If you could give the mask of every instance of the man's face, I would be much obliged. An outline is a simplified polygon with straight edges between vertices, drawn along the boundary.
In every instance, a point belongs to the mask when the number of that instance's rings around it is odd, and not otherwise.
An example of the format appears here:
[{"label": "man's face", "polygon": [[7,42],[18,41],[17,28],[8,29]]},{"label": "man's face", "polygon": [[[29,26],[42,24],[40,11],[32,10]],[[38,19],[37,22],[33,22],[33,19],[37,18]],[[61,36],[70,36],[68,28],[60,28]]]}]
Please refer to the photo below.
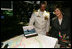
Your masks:
[{"label": "man's face", "polygon": [[41,11],[44,11],[46,7],[46,5],[45,4],[41,4],[41,8],[40,6]]},{"label": "man's face", "polygon": [[54,9],[56,10],[54,11],[56,16],[59,17],[61,15],[61,11],[57,8],[58,9]]}]

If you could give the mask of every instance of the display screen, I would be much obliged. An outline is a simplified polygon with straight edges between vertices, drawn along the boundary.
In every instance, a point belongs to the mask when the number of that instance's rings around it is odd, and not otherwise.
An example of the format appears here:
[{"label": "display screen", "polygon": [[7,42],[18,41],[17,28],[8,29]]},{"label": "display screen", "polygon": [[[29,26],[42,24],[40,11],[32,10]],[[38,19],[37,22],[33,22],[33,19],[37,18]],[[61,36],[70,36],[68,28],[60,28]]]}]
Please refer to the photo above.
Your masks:
[{"label": "display screen", "polygon": [[35,35],[37,34],[35,28],[32,26],[23,26],[24,35],[26,36],[30,36]]}]

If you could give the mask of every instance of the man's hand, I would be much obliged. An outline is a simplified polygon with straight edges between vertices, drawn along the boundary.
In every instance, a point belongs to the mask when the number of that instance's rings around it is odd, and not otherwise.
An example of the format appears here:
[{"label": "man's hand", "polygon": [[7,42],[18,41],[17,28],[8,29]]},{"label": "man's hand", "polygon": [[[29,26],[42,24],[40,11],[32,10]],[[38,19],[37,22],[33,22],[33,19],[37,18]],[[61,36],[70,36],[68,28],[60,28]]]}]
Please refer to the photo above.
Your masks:
[{"label": "man's hand", "polygon": [[46,36],[48,36],[48,32],[46,32]]}]

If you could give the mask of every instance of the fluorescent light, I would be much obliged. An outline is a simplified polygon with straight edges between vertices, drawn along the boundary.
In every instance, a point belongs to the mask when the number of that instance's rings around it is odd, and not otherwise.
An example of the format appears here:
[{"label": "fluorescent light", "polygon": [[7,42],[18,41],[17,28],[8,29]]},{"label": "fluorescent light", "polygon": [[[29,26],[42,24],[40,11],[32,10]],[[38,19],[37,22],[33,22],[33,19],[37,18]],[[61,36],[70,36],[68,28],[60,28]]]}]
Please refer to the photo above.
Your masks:
[{"label": "fluorescent light", "polygon": [[1,8],[1,10],[12,10],[14,9],[5,8]]}]

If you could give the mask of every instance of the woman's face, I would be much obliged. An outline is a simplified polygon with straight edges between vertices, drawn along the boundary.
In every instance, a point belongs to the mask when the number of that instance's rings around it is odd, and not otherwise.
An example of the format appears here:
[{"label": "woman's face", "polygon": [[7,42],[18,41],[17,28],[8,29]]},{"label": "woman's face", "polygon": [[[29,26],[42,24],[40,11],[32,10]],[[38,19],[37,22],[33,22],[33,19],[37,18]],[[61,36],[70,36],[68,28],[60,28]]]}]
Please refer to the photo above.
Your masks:
[{"label": "woman's face", "polygon": [[56,8],[54,12],[56,13],[54,14],[58,17],[61,16],[62,13],[61,13],[60,9]]}]

